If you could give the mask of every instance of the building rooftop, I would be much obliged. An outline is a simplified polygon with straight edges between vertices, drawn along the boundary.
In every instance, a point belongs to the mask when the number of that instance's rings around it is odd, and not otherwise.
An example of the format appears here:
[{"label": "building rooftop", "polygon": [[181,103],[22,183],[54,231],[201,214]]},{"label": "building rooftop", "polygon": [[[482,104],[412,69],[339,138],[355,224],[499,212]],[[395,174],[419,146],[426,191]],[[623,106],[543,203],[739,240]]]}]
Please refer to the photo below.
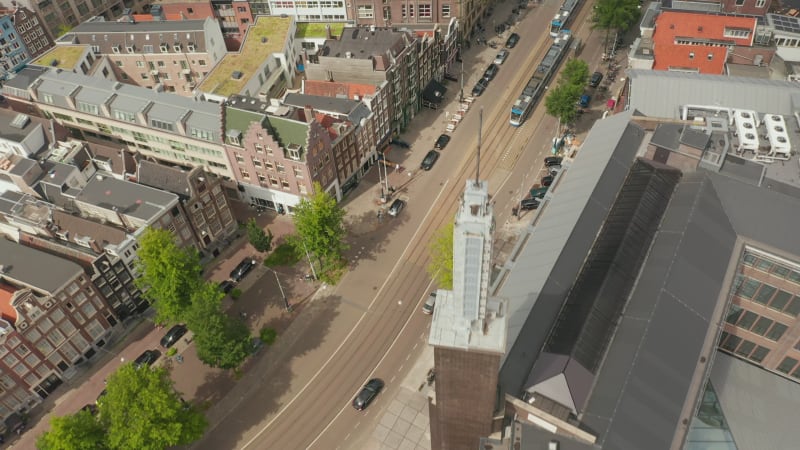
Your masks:
[{"label": "building rooftop", "polygon": [[[38,128],[42,127],[39,118],[32,117],[9,109],[4,109],[0,108],[0,138],[9,141],[20,143]],[[35,152],[40,149],[31,149]],[[0,154],[5,153],[1,149]],[[20,124],[25,124],[21,127],[19,127]]]},{"label": "building rooftop", "polygon": [[225,128],[226,132],[233,130],[238,130],[243,134],[247,132],[252,123],[256,122],[261,123],[265,120],[266,114],[246,110],[235,107],[227,107],[225,117]]},{"label": "building rooftop", "polygon": [[21,284],[51,294],[55,293],[76,277],[83,272],[80,266],[68,260],[12,242],[6,239],[0,239],[0,266],[3,266],[3,271],[0,275],[0,280],[4,279],[9,282]]},{"label": "building rooftop", "polygon": [[139,184],[107,177],[95,176],[76,197],[76,201],[82,202],[105,209],[116,211],[120,214],[131,216],[146,222],[152,219],[157,215],[164,212],[167,207],[171,207],[177,200],[177,195]]},{"label": "building rooftop", "polygon": [[309,106],[316,110],[341,114],[347,115],[359,105],[359,101],[346,98],[340,98],[324,96],[293,93],[288,93],[283,100],[284,104],[302,108]]},{"label": "building rooftop", "polygon": [[307,148],[307,144],[309,129],[309,124],[295,120],[288,119],[272,116],[267,116],[267,120],[274,132],[276,138],[284,148],[293,144],[298,146],[305,150]]},{"label": "building rooftop", "polygon": [[341,98],[346,99],[359,100],[367,96],[374,95],[377,91],[377,87],[373,85],[344,82],[313,80],[303,80],[303,94],[309,95]]},{"label": "building rooftop", "polygon": [[340,38],[326,40],[320,52],[320,56],[339,58],[372,59],[374,70],[386,71],[391,65],[391,58],[400,54],[409,42],[409,36],[403,31],[396,31],[386,28],[379,28],[374,31],[364,27],[354,27],[352,28],[345,28]]},{"label": "building rooftop", "polygon": [[74,70],[84,54],[86,52],[90,50],[90,46],[86,45],[57,45],[34,61],[30,64],[43,66],[54,67],[67,70]]},{"label": "building rooftop", "polygon": [[295,33],[295,37],[303,39],[304,37],[309,39],[314,38],[318,39],[327,37],[326,25],[330,27],[330,32],[332,37],[335,38],[339,37],[344,29],[346,23],[342,22],[324,23],[301,22],[297,24],[297,29]]},{"label": "building rooftop", "polygon": [[6,88],[11,88],[24,91],[28,89],[32,83],[42,75],[50,70],[48,67],[26,66],[5,80],[3,84],[4,92]]},{"label": "building rooftop", "polygon": [[[200,91],[227,97],[240,93],[251,78],[257,75],[256,72],[268,56],[277,53],[281,53],[284,49],[290,28],[294,19],[268,16],[258,16],[256,22],[248,28],[239,52],[229,53],[220,60],[214,68],[205,78],[198,88]],[[243,75],[238,79],[233,79],[232,74],[238,71]],[[293,60],[286,62],[293,65]]]},{"label": "building rooftop", "polygon": [[[704,105],[709,108],[725,106],[725,108],[751,110],[762,114],[766,113],[792,116],[800,106],[800,84],[795,82],[742,77],[732,77],[720,75],[709,75],[672,71],[634,70],[628,72],[630,83],[629,109],[639,111],[642,115],[650,117],[676,119],[681,118],[685,108],[694,105]],[[670,92],[670,95],[653,95],[659,92]]]},{"label": "building rooftop", "polygon": [[[65,234],[68,241],[74,243],[82,240],[88,237],[96,242],[100,249],[104,249],[107,245],[118,245],[127,239],[127,233],[123,230],[107,223],[100,223],[53,208],[52,211],[52,224],[59,233]],[[86,251],[92,250],[88,247]],[[83,244],[82,248],[87,248]]]},{"label": "building rooftop", "polygon": [[154,32],[173,32],[200,31],[204,30],[205,20],[152,21],[131,23],[126,21],[122,22],[110,21],[91,20],[82,23],[75,27],[62,37],[57,40],[71,39],[68,34],[105,33],[131,33]]},{"label": "building rooftop", "polygon": [[193,195],[192,186],[189,180],[189,176],[191,172],[177,167],[172,167],[154,162],[144,160],[139,162],[137,173],[137,181],[141,184],[177,194],[183,197],[190,197]]}]

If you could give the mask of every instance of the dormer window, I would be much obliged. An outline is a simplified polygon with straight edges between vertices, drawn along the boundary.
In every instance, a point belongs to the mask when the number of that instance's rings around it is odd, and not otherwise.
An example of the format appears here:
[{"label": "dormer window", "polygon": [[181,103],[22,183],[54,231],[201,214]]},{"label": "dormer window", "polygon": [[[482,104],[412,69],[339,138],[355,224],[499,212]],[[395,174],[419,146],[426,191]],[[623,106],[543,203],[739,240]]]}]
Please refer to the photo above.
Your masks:
[{"label": "dormer window", "polygon": [[187,51],[190,52],[195,52],[196,48],[195,45],[190,43],[190,44],[187,45]]},{"label": "dormer window", "polygon": [[160,51],[163,53],[167,53],[169,51],[168,46],[167,44],[161,44],[160,47]]},{"label": "dormer window", "polygon": [[128,45],[130,46],[126,46],[126,51],[129,53],[134,53],[134,51],[135,49],[133,45]]},{"label": "dormer window", "polygon": [[291,144],[287,146],[287,157],[293,160],[300,160],[301,148],[299,145],[295,144]]},{"label": "dormer window", "polygon": [[112,46],[112,52],[116,54],[119,54],[120,52],[120,47],[121,46],[116,45]]},{"label": "dormer window", "polygon": [[173,48],[174,52],[181,52],[181,45],[179,44],[174,44]]},{"label": "dormer window", "polygon": [[226,132],[226,136],[228,140],[229,143],[236,145],[241,145],[241,140],[242,132],[239,130],[233,129],[231,129]]}]

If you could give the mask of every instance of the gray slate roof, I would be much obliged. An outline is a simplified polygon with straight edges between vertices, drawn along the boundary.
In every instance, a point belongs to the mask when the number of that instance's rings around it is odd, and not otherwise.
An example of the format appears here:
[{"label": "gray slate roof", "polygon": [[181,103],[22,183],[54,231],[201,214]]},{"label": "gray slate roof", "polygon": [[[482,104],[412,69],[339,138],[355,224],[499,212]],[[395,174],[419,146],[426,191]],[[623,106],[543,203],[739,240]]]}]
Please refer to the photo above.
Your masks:
[{"label": "gray slate roof", "polygon": [[[663,118],[680,118],[683,106],[694,105],[752,110],[758,113],[773,113],[783,115],[792,115],[800,106],[800,85],[794,82],[744,77],[733,77],[721,75],[708,75],[673,71],[629,70],[630,100],[629,109],[640,111],[644,116]],[[668,91],[669,95],[657,95]]]},{"label": "gray slate roof", "polygon": [[176,195],[136,183],[129,182],[108,177],[94,177],[76,197],[76,201],[83,202],[106,209],[116,209],[119,213],[131,216],[146,221],[161,213],[177,199]]},{"label": "gray slate roof", "polygon": [[0,265],[4,266],[5,272],[0,275],[0,279],[6,278],[51,294],[56,292],[82,272],[81,267],[71,261],[28,247],[16,243],[0,237]]},{"label": "gray slate roof", "polygon": [[127,22],[105,21],[90,21],[84,22],[72,29],[70,33],[130,33],[153,32],[161,32],[202,31],[204,28],[205,20],[176,20],[174,21],[148,21],[131,23]]},{"label": "gray slate roof", "polygon": [[190,172],[188,171],[145,160],[139,162],[137,179],[139,183],[159,189],[174,193],[180,196],[187,197],[191,196],[191,185],[188,178]]}]

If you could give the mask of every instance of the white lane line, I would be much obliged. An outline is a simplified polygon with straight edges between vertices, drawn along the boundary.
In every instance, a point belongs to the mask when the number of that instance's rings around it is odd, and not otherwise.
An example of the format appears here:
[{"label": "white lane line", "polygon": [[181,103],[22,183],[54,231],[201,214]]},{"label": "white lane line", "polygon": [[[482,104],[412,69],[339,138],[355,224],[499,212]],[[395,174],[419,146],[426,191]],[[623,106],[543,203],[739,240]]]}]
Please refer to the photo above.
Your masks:
[{"label": "white lane line", "polygon": [[[386,278],[382,286],[369,305],[367,309],[361,316],[355,325],[332,354],[305,385],[269,422],[240,448],[244,450],[257,440],[298,398],[318,377],[321,373],[338,354],[341,349],[348,341],[353,333],[357,330],[360,323],[366,316],[366,314],[381,294],[387,284],[403,261],[409,249],[420,231],[423,227],[418,228],[408,243],[403,252],[390,273]],[[449,179],[444,182],[440,191],[423,219],[421,223],[425,223],[428,217],[433,210],[449,182]],[[408,322],[408,320],[400,332],[396,337],[389,350],[392,348],[404,329]],[[320,435],[320,436],[330,427],[333,422],[332,420]],[[378,363],[379,366],[388,353],[387,351]],[[339,416],[344,409],[344,407],[337,415],[334,420]],[[319,439],[319,435],[311,444],[312,445]],[[429,289],[433,282],[432,280],[427,289]],[[412,316],[410,314],[409,321]]]},{"label": "white lane line", "polygon": [[[393,341],[389,348],[378,363],[376,364],[376,368],[371,372],[368,378],[372,378],[377,369],[391,352],[395,345],[414,316],[413,312],[408,318],[398,334]],[[335,420],[348,408],[345,405],[339,412],[323,430],[312,443],[310,443],[307,449],[311,448],[332,425]],[[427,296],[423,294],[415,308],[419,308],[420,306]],[[434,280],[431,280],[425,291],[428,292],[433,285]],[[395,380],[393,376],[391,380]]]}]

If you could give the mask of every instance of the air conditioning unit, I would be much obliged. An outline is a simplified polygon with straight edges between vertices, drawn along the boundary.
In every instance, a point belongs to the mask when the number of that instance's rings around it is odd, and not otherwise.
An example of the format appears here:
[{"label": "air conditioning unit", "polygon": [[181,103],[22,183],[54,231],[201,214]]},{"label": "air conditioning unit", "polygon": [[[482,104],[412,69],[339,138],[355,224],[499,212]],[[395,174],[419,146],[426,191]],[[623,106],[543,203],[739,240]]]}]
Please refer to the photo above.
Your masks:
[{"label": "air conditioning unit", "polygon": [[51,308],[53,305],[53,301],[50,300],[50,301],[45,302],[44,306],[46,307],[44,308]]},{"label": "air conditioning unit", "polygon": [[190,52],[195,52],[196,48],[194,44],[188,44],[187,47],[187,51]]}]

